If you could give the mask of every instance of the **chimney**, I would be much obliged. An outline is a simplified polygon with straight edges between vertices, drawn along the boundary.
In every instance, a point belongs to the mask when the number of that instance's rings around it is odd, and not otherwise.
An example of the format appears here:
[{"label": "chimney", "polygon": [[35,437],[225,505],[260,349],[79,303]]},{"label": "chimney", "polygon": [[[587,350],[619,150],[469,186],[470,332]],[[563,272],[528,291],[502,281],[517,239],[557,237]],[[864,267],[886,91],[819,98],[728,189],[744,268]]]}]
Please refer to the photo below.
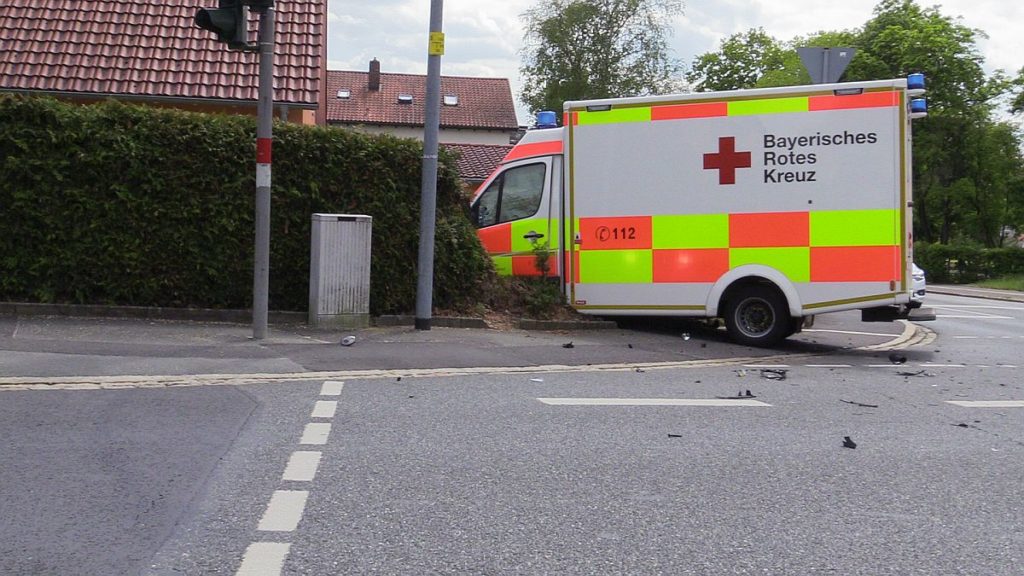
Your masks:
[{"label": "chimney", "polygon": [[368,87],[370,91],[379,91],[380,87],[380,62],[375,58],[369,62],[369,76]]}]

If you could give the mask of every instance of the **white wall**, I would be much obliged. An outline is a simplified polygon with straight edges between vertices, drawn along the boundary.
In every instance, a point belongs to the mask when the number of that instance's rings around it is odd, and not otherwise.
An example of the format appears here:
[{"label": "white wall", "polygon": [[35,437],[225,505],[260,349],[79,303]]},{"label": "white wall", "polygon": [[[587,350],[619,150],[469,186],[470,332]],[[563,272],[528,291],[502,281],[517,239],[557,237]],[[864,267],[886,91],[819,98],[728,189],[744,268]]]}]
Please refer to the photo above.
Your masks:
[{"label": "white wall", "polygon": [[[514,131],[456,129],[440,129],[438,138],[440,143],[477,144],[506,145],[510,144],[510,137],[516,135]],[[423,141],[424,131],[422,127],[385,126],[375,125],[353,125],[331,124],[337,126],[341,126],[367,133],[376,134],[383,133],[405,138],[412,138]]]}]

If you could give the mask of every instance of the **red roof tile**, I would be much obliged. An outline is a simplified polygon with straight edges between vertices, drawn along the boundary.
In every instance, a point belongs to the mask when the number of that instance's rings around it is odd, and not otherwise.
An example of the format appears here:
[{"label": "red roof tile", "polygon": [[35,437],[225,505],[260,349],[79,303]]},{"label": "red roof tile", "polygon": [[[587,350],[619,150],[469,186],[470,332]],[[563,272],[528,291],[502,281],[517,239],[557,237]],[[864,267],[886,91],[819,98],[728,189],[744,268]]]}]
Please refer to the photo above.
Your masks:
[{"label": "red roof tile", "polygon": [[459,144],[444,143],[440,145],[449,150],[458,152],[460,156],[457,163],[457,169],[461,178],[473,181],[482,181],[488,177],[500,163],[513,146],[509,145],[493,145]]},{"label": "red roof tile", "polygon": [[[214,34],[196,27],[193,20],[197,8],[217,8],[217,0],[1,0],[0,5],[0,91],[47,91],[144,97],[243,100],[257,100],[258,54],[229,51],[225,44],[216,41]],[[305,107],[315,107],[318,101],[326,30],[325,0],[289,0],[276,3],[275,74],[275,101]],[[255,41],[257,16],[250,15],[250,38]]]},{"label": "red roof tile", "polygon": [[[380,90],[372,91],[368,89],[369,72],[335,71],[327,70],[327,119],[328,123],[424,126],[424,105],[426,90],[426,75],[380,73]],[[519,127],[508,79],[500,78],[441,76],[441,94],[458,96],[458,104],[454,106],[441,106],[441,127],[515,130]],[[412,104],[398,104],[398,94],[409,94],[413,96]],[[351,94],[348,99],[337,98],[338,90],[347,89]]]}]

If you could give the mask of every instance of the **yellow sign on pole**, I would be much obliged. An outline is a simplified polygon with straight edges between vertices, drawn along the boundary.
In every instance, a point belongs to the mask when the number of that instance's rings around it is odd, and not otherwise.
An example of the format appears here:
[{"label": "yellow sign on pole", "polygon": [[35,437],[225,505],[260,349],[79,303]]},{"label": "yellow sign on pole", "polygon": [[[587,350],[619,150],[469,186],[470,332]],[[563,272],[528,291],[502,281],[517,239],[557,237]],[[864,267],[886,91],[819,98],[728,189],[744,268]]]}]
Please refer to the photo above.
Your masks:
[{"label": "yellow sign on pole", "polygon": [[431,56],[442,56],[444,53],[445,38],[443,32],[430,32],[429,38],[428,55]]}]

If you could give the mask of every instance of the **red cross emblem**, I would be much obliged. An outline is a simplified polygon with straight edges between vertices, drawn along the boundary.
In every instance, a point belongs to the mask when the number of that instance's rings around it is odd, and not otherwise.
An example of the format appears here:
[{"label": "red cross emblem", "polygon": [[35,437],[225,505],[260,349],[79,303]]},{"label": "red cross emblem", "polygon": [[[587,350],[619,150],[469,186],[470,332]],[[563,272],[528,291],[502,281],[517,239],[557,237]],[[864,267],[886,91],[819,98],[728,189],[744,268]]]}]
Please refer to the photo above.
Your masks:
[{"label": "red cross emblem", "polygon": [[751,152],[736,152],[735,147],[735,137],[719,137],[719,151],[715,153],[707,153],[703,155],[704,169],[719,169],[719,185],[735,184],[736,168],[751,168]]}]

